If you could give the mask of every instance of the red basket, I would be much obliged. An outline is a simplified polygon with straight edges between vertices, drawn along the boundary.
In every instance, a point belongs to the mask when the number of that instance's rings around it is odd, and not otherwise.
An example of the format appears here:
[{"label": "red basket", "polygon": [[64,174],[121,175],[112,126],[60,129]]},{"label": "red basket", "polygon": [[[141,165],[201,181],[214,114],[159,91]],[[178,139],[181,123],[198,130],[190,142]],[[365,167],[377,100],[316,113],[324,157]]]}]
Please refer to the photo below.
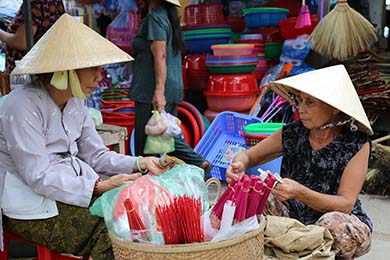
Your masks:
[{"label": "red basket", "polygon": [[244,136],[245,144],[246,146],[250,147],[254,146],[261,141],[268,137],[270,135],[268,135],[250,134],[242,132],[241,135],[243,138]]},{"label": "red basket", "polygon": [[184,13],[184,23],[188,26],[194,26],[214,24],[224,24],[224,18],[221,4],[207,3],[209,4],[204,4],[190,5],[185,8]]}]

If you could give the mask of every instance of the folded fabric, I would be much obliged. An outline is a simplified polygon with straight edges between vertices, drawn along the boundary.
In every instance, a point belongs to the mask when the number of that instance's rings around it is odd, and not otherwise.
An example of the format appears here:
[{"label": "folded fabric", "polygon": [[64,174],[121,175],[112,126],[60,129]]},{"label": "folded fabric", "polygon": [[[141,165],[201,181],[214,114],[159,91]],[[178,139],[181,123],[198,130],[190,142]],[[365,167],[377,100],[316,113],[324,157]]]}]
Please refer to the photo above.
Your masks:
[{"label": "folded fabric", "polygon": [[264,241],[265,245],[265,259],[293,259],[306,260],[310,259],[312,260],[319,259],[323,260],[328,259],[334,259],[335,256],[331,249],[333,243],[333,239],[328,229],[315,225],[305,225],[294,219],[290,218],[274,216],[267,216],[267,222]]}]

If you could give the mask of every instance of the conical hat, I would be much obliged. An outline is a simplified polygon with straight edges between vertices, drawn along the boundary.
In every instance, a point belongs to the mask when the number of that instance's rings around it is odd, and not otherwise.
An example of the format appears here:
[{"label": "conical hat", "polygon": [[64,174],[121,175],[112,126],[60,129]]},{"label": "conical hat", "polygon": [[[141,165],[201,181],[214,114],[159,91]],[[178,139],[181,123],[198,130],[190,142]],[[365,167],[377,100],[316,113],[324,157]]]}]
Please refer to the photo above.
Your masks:
[{"label": "conical hat", "polygon": [[133,60],[131,56],[87,26],[78,21],[68,14],[63,14],[56,22],[42,37],[23,58],[22,60],[17,63],[15,69],[11,72],[16,75],[23,74],[36,74],[85,68],[98,66],[106,64],[125,62]]},{"label": "conical hat", "polygon": [[180,0],[164,0],[178,7],[181,7],[181,5],[179,1]]},{"label": "conical hat", "polygon": [[294,94],[298,91],[303,92],[331,106],[353,118],[359,123],[359,129],[369,134],[373,134],[373,132],[360,100],[349,76],[344,66],[342,65],[337,65],[301,74],[276,81],[270,83],[270,88],[275,92],[287,100],[291,100],[288,94],[290,93]]}]

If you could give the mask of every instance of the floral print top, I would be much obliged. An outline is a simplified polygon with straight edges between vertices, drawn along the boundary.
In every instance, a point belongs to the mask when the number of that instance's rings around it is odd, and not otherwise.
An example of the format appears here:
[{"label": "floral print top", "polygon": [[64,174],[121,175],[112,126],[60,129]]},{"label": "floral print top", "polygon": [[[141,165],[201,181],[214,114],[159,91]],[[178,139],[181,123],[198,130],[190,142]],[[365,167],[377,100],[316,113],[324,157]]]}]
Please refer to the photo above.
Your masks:
[{"label": "floral print top", "polygon": [[[369,139],[368,135],[358,131],[353,133],[345,126],[336,139],[326,146],[318,150],[313,150],[309,141],[309,130],[303,126],[302,122],[293,122],[282,129],[282,140],[284,152],[282,163],[281,176],[284,178],[290,178],[311,189],[321,193],[335,195],[339,189],[340,180],[344,170],[348,163]],[[288,200],[290,216],[300,221],[305,224],[313,224],[320,218],[323,213],[314,210],[298,200]],[[352,211],[358,218],[372,229],[372,223],[368,216],[362,209],[360,200],[358,199]]]},{"label": "floral print top", "polygon": [[[45,34],[56,21],[65,11],[65,9],[62,0],[31,0],[32,25],[38,28],[33,37],[35,43]],[[15,60],[21,60],[26,53],[27,52],[11,48],[7,45],[7,54],[6,69],[9,74],[15,66]],[[7,31],[10,33],[15,33],[20,26],[24,25],[24,16],[23,4],[18,11],[15,17],[9,25]]]}]

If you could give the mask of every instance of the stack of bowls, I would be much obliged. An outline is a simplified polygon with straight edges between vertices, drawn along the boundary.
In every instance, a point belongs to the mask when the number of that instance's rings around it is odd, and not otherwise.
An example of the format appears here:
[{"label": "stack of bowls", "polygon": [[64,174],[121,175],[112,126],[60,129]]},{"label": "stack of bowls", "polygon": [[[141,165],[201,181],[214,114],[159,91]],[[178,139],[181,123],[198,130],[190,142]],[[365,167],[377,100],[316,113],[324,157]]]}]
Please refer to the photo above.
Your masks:
[{"label": "stack of bowls", "polygon": [[232,35],[232,31],[229,26],[225,24],[220,24],[218,25],[214,24],[210,24],[212,25],[194,26],[190,27],[186,27],[184,33],[184,37],[188,51],[192,53],[211,53],[211,46],[215,44],[221,44],[228,43]]},{"label": "stack of bowls", "polygon": [[226,111],[243,112],[249,111],[261,90],[258,88],[256,79],[253,74],[230,74],[228,75],[210,75],[209,81],[207,89],[204,93],[207,101],[209,111],[206,113],[212,114],[213,111],[218,112]]},{"label": "stack of bowls", "polygon": [[229,24],[225,24],[222,8],[222,5],[214,3],[207,3],[209,4],[188,5],[184,11],[184,17],[185,27],[183,27],[185,42],[190,53],[211,53],[211,45],[218,44],[228,43],[232,35],[232,31]]},{"label": "stack of bowls", "polygon": [[206,54],[189,54],[184,57],[183,65],[188,82],[187,83],[188,90],[195,91],[202,91],[207,88],[208,80],[210,73],[206,65]]},{"label": "stack of bowls", "polygon": [[258,58],[256,54],[240,56],[223,56],[207,55],[206,62],[209,71],[213,74],[235,74],[250,73],[254,71],[258,62]]},{"label": "stack of bowls", "polygon": [[267,71],[269,67],[266,60],[265,61],[264,50],[264,42],[263,35],[261,34],[241,34],[240,39],[235,41],[235,43],[241,43],[254,44],[254,48],[253,53],[257,55],[258,59],[258,62],[255,69],[254,69],[253,73],[258,81],[260,82],[263,77]]}]

